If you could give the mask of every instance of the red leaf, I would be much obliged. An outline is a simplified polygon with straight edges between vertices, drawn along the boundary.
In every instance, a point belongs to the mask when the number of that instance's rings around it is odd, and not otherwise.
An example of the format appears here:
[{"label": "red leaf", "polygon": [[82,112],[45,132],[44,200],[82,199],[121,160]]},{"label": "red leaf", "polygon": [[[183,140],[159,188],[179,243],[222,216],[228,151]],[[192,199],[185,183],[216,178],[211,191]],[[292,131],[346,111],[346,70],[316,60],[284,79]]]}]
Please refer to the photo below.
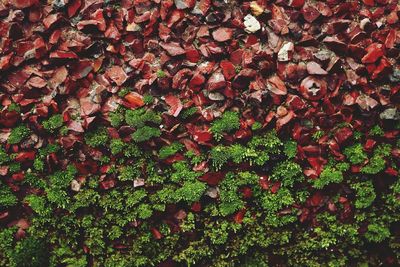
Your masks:
[{"label": "red leaf", "polygon": [[170,106],[169,113],[171,115],[175,117],[177,117],[181,111],[183,107],[183,106],[179,98],[171,94],[170,94],[166,96],[165,97],[165,102]]}]

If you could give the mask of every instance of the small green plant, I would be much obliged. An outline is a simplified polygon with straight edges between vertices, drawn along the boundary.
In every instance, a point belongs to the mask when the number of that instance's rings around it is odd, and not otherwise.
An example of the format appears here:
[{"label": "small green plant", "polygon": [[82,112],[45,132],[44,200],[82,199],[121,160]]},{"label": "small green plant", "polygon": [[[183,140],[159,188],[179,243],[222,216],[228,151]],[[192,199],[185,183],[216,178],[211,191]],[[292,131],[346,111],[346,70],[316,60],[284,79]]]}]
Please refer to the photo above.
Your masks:
[{"label": "small green plant", "polygon": [[175,142],[167,146],[162,147],[159,152],[159,155],[160,159],[164,159],[175,154],[183,149],[183,145],[181,143]]},{"label": "small green plant", "polygon": [[109,118],[111,126],[116,127],[117,127],[121,126],[124,121],[124,111],[120,106],[116,111],[112,112],[109,113]]},{"label": "small green plant", "polygon": [[128,165],[130,166],[124,166],[120,171],[119,180],[123,181],[127,181],[131,180],[132,181],[136,178],[140,176],[140,169],[136,166]]},{"label": "small green plant", "polygon": [[383,130],[379,125],[376,125],[372,127],[369,132],[369,135],[374,136],[382,136],[384,135],[384,131]]},{"label": "small green plant", "polygon": [[119,153],[123,152],[127,145],[128,144],[124,143],[121,139],[112,139],[110,143],[111,154],[115,155]]},{"label": "small green plant", "polygon": [[195,114],[198,110],[198,108],[196,107],[189,107],[191,108],[184,109],[180,114],[180,116],[184,119],[186,119],[190,117]]},{"label": "small green plant", "polygon": [[371,242],[379,243],[386,239],[390,236],[390,230],[382,224],[380,223],[372,223],[368,225],[368,229],[366,233],[365,234],[366,239]]},{"label": "small green plant", "polygon": [[38,239],[34,237],[28,237],[23,239],[15,245],[15,250],[12,257],[14,262],[16,266],[21,267],[36,267],[49,266],[49,257],[48,246],[44,240]]},{"label": "small green plant", "polygon": [[154,98],[153,96],[149,94],[145,94],[143,97],[143,103],[144,101],[145,105],[148,105],[154,102]]},{"label": "small green plant", "polygon": [[47,120],[43,121],[42,126],[43,124],[43,128],[52,133],[59,128],[63,126],[63,118],[61,114],[57,114],[52,116]]},{"label": "small green plant", "polygon": [[190,203],[193,202],[198,201],[203,194],[206,189],[206,185],[202,182],[198,181],[186,181],[182,186],[182,187],[177,190],[175,194],[176,198],[177,201],[182,200]]},{"label": "small green plant", "polygon": [[317,131],[313,133],[312,138],[316,141],[317,141],[322,137],[324,136],[324,131],[320,130],[317,130]]},{"label": "small green plant", "polygon": [[16,204],[17,204],[17,198],[13,193],[8,186],[1,184],[0,185],[0,208],[5,208],[13,206]]},{"label": "small green plant", "polygon": [[9,156],[6,152],[1,146],[0,148],[0,165],[2,165],[8,162],[9,160],[10,162],[10,158]]},{"label": "small green plant", "polygon": [[228,133],[234,130],[235,130],[239,129],[240,125],[239,115],[237,112],[227,111],[222,114],[222,117],[214,121],[210,129],[213,134],[215,139],[218,141],[222,139],[223,135],[223,133]]},{"label": "small green plant", "polygon": [[354,189],[356,193],[356,196],[355,207],[359,209],[366,208],[370,206],[372,204],[376,197],[376,193],[375,192],[374,187],[371,181],[364,181],[366,182],[361,182],[355,183],[351,185],[352,189]]},{"label": "small green plant", "polygon": [[333,183],[338,183],[342,182],[343,178],[343,173],[339,170],[332,166],[326,165],[328,166],[325,166],[318,179],[314,180],[313,179],[314,184],[314,188],[321,189],[327,185]]},{"label": "small green plant", "polygon": [[123,89],[122,87],[118,93],[118,96],[121,97],[121,98],[126,96],[131,90],[127,87],[123,87]]},{"label": "small green plant", "polygon": [[21,125],[12,129],[7,141],[10,144],[16,144],[21,142],[24,138],[28,137],[31,133],[30,129],[26,126],[25,125]]},{"label": "small green plant", "polygon": [[20,107],[19,105],[15,103],[12,103],[7,107],[8,111],[12,112],[10,111],[16,111],[14,112],[20,113],[21,111]]},{"label": "small green plant", "polygon": [[157,124],[161,123],[161,116],[157,113],[152,110],[147,110],[144,108],[138,108],[140,109],[131,110],[127,110],[125,114],[125,119],[127,124],[133,127],[138,128],[144,127],[149,122]]},{"label": "small green plant", "polygon": [[257,122],[255,122],[251,125],[251,129],[254,131],[256,131],[262,128],[262,124],[261,123],[256,121]]},{"label": "small green plant", "polygon": [[106,145],[107,142],[109,137],[108,138],[108,134],[106,128],[104,128],[100,127],[93,131],[89,132],[85,135],[85,140],[86,144],[92,147],[97,147]]},{"label": "small green plant", "polygon": [[288,141],[284,143],[284,152],[286,156],[290,159],[294,158],[296,156],[297,152],[297,143],[294,141]]},{"label": "small green plant", "polygon": [[384,170],[385,168],[386,163],[384,159],[381,156],[375,155],[369,160],[368,164],[363,167],[362,166],[361,172],[368,174],[376,174]]},{"label": "small green plant", "polygon": [[158,78],[162,78],[166,77],[166,74],[163,70],[159,69],[156,73]]},{"label": "small green plant", "polygon": [[137,142],[143,142],[148,140],[154,137],[158,137],[162,134],[161,133],[160,129],[153,127],[145,126],[141,128],[138,128],[132,135],[132,139]]},{"label": "small green plant", "polygon": [[282,185],[282,186],[286,186],[291,187],[297,182],[301,182],[304,179],[300,165],[292,161],[288,160],[280,162],[274,168],[272,172],[271,178],[272,180],[281,181]]},{"label": "small green plant", "polygon": [[346,148],[345,148],[343,153],[352,164],[360,164],[362,163],[368,158],[366,153],[363,150],[362,144],[358,143]]}]

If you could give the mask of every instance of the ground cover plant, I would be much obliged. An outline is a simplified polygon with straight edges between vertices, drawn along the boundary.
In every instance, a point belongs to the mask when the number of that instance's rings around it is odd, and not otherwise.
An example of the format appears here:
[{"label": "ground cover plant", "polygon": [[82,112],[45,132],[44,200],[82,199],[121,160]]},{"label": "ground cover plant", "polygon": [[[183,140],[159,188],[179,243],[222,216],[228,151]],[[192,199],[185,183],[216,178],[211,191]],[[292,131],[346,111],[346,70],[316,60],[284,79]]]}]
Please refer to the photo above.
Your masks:
[{"label": "ground cover plant", "polygon": [[400,252],[400,131],[399,2],[394,0],[339,1],[285,0],[271,1],[197,0],[2,0],[0,7],[0,266],[23,267],[65,266],[69,267],[182,266],[251,267],[274,266],[399,266]]}]

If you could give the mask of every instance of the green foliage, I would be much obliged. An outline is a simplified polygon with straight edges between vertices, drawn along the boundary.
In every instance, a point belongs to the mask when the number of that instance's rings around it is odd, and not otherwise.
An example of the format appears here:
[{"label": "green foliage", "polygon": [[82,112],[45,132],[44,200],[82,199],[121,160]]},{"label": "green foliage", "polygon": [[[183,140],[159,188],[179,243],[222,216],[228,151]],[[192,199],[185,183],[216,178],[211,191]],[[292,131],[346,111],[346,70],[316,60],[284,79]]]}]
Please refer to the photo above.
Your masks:
[{"label": "green foliage", "polygon": [[325,166],[318,179],[314,180],[314,187],[318,189],[321,189],[327,185],[331,183],[338,183],[342,182],[343,178],[343,173],[332,166],[326,165],[328,166]]},{"label": "green foliage", "polygon": [[227,111],[222,114],[222,117],[214,121],[210,129],[213,134],[215,139],[218,141],[222,139],[223,135],[223,133],[228,133],[234,130],[235,130],[239,129],[240,125],[239,115],[237,112]]},{"label": "green foliage", "polygon": [[4,149],[0,147],[0,165],[7,163],[9,160],[10,162],[10,158],[9,156]]},{"label": "green foliage", "polygon": [[112,139],[110,143],[111,154],[115,155],[119,153],[123,152],[127,145],[120,139]]},{"label": "green foliage", "polygon": [[261,123],[256,121],[257,122],[255,122],[251,125],[251,129],[254,131],[256,131],[262,128],[262,124]]},{"label": "green foliage", "polygon": [[132,139],[137,142],[143,142],[148,140],[154,137],[158,137],[161,135],[161,131],[157,128],[146,126],[143,127],[138,129],[132,134]]},{"label": "green foliage", "polygon": [[[249,141],[227,142],[210,147],[200,145],[198,150],[185,151],[183,145],[177,141],[158,149],[162,139],[142,145],[126,139],[109,139],[104,127],[89,130],[93,135],[86,134],[85,143],[101,151],[102,157],[93,157],[100,168],[107,167],[105,174],[102,169],[95,174],[79,174],[72,163],[63,170],[65,162],[47,165],[47,156],[54,152],[61,159],[60,145],[53,143],[38,149],[33,165],[15,162],[12,146],[0,149],[0,163],[10,167],[9,174],[23,170],[25,179],[14,183],[22,188],[15,195],[9,186],[0,182],[0,205],[2,209],[18,209],[23,202],[30,226],[26,231],[28,238],[36,237],[28,244],[14,238],[17,227],[0,229],[0,266],[39,266],[36,260],[47,254],[41,266],[65,266],[82,267],[87,265],[112,267],[133,266],[157,266],[169,259],[174,259],[179,266],[253,267],[274,265],[276,257],[288,266],[350,266],[355,262],[368,262],[372,265],[379,265],[381,258],[369,250],[369,243],[381,243],[394,251],[400,247],[399,243],[389,229],[400,220],[400,182],[390,179],[381,183],[387,185],[383,191],[375,189],[370,176],[350,172],[350,164],[368,162],[362,169],[363,174],[370,168],[384,169],[388,165],[397,170],[396,162],[391,162],[391,144],[378,145],[370,157],[357,145],[348,148],[347,160],[340,163],[330,158],[318,179],[310,180],[313,190],[305,180],[300,166],[301,156],[297,157],[297,143],[292,140],[281,140],[275,131],[258,130]],[[130,125],[140,137],[146,139],[140,132],[149,128],[161,133],[156,126],[158,113],[142,109],[132,114]],[[312,221],[299,222],[313,197],[315,189],[323,189],[323,206],[313,208]],[[205,173],[221,169],[225,175],[216,186],[209,186],[199,178]],[[350,200],[353,218],[343,221],[342,214],[345,207],[338,198],[343,195]],[[179,152],[186,158],[169,165],[159,161]],[[268,190],[260,186],[260,175],[269,177]],[[81,187],[78,192],[71,190],[71,182],[79,179]],[[133,188],[132,181],[138,178],[145,180],[144,186]],[[110,179],[115,181],[115,187],[104,189],[102,183]],[[334,203],[338,211],[326,213],[328,203]],[[325,187],[330,184],[347,182],[352,191],[346,185],[335,191],[340,186]],[[125,111],[121,107],[117,112],[122,126]],[[208,166],[200,171],[195,171],[197,165],[208,161]],[[70,152],[77,154],[90,148],[81,146]],[[381,158],[384,163],[373,166],[370,161]],[[276,191],[270,192],[278,180],[282,185]],[[161,240],[154,237],[156,228],[162,235]],[[195,210],[194,202],[200,202],[201,211]],[[217,193],[215,198],[207,196],[209,192]],[[86,253],[82,249],[82,244],[90,248]],[[118,250],[115,245],[127,246]]]},{"label": "green foliage", "polygon": [[116,111],[112,112],[109,112],[109,117],[110,123],[112,127],[117,127],[121,126],[124,121],[124,112],[122,108],[120,106]]},{"label": "green foliage", "polygon": [[150,104],[154,102],[154,98],[153,96],[149,94],[145,94],[143,97],[143,101],[145,104],[146,105]]},{"label": "green foliage", "polygon": [[316,141],[317,141],[322,137],[323,137],[325,133],[323,133],[325,132],[321,130],[317,130],[317,131],[313,133],[312,138]]},{"label": "green foliage", "polygon": [[274,213],[280,210],[293,204],[294,203],[294,199],[292,195],[289,190],[285,188],[280,188],[276,194],[274,194],[269,191],[265,192],[262,197],[260,201],[261,207],[269,213]]},{"label": "green foliage", "polygon": [[349,147],[346,147],[343,152],[344,154],[347,158],[352,164],[359,164],[364,162],[367,158],[367,156],[363,149],[362,145],[359,143],[357,143]]},{"label": "green foliage", "polygon": [[376,174],[384,170],[385,168],[386,161],[380,156],[375,155],[369,160],[368,164],[363,167],[362,166],[361,172],[368,174]]},{"label": "green foliage", "polygon": [[42,126],[43,124],[43,128],[52,133],[59,128],[63,126],[63,118],[61,114],[56,114],[52,116],[47,120],[43,121]]},{"label": "green foliage", "polygon": [[51,175],[50,175],[49,179],[50,185],[51,187],[64,188],[70,186],[71,181],[72,181],[77,173],[77,169],[72,165],[68,165],[65,171],[58,171]]},{"label": "green foliage", "polygon": [[158,78],[162,78],[166,77],[166,74],[163,70],[159,69],[156,73]]},{"label": "green foliage", "polygon": [[286,156],[290,159],[294,158],[296,156],[297,152],[297,143],[293,141],[288,141],[284,143],[284,152]]},{"label": "green foliage", "polygon": [[21,164],[18,162],[13,162],[9,163],[9,170],[8,168],[9,173],[12,173],[10,174],[18,172],[21,170]]},{"label": "green foliage", "polygon": [[118,93],[118,96],[122,98],[123,97],[125,96],[131,91],[130,88],[126,87],[124,87],[120,89]]},{"label": "green foliage", "polygon": [[284,152],[288,158],[292,158],[297,152],[297,146],[294,147],[292,142],[288,141],[283,147],[283,144],[277,136],[275,131],[270,131],[261,136],[254,136],[246,145],[236,144],[228,146],[219,145],[212,148],[209,155],[212,162],[213,167],[217,170],[221,169],[224,164],[231,160],[232,162],[237,163],[247,162],[251,165],[255,164],[258,165],[262,165],[267,162],[272,154],[280,154]]},{"label": "green foliage", "polygon": [[167,146],[162,147],[159,152],[159,155],[160,159],[164,159],[175,154],[183,149],[183,145],[181,143],[175,142]]},{"label": "green foliage", "polygon": [[150,123],[160,124],[161,122],[161,116],[157,113],[152,110],[147,110],[144,108],[138,108],[140,109],[131,110],[127,110],[125,114],[125,120],[127,124],[138,129],[144,127],[147,123],[152,122]]},{"label": "green foliage", "polygon": [[13,206],[17,204],[17,198],[13,193],[9,187],[0,183],[0,208],[5,208]]},{"label": "green foliage", "polygon": [[7,141],[10,144],[16,144],[21,142],[24,138],[28,137],[31,133],[30,129],[26,126],[25,125],[21,125],[12,129]]},{"label": "green foliage", "polygon": [[140,168],[137,167],[139,166],[131,165],[121,167],[120,174],[118,177],[120,181],[132,181],[140,176],[141,172],[140,173]]},{"label": "green foliage", "polygon": [[23,238],[15,247],[15,250],[13,254],[13,260],[16,266],[21,267],[40,267],[49,265],[49,255],[47,245],[44,240],[37,239],[33,237]]},{"label": "green foliage", "polygon": [[7,108],[7,110],[11,112],[12,111],[16,111],[14,112],[20,113],[21,111],[20,107],[19,105],[15,103],[11,103]]},{"label": "green foliage", "polygon": [[107,143],[109,137],[106,128],[101,127],[94,130],[95,131],[88,132],[85,136],[85,140],[86,144],[92,147],[96,147],[103,146]]},{"label": "green foliage", "polygon": [[300,182],[304,179],[300,165],[292,161],[288,160],[282,162],[280,162],[275,166],[272,172],[271,178],[272,180],[281,181],[282,185],[283,186],[292,187],[296,182]]},{"label": "green foliage", "polygon": [[390,230],[385,226],[381,223],[375,222],[368,225],[368,229],[366,233],[365,234],[366,239],[371,242],[379,243],[386,239],[390,236]]},{"label": "green foliage", "polygon": [[383,130],[379,125],[376,125],[372,127],[369,132],[369,135],[374,136],[382,136],[384,135],[384,131]]},{"label": "green foliage", "polygon": [[202,182],[195,180],[197,181],[188,181],[183,183],[182,187],[176,190],[175,196],[178,201],[181,200],[191,203],[192,202],[198,201],[203,194],[206,189],[206,185]]},{"label": "green foliage", "polygon": [[366,181],[364,182],[360,182],[352,184],[351,187],[355,190],[356,194],[355,208],[359,209],[366,208],[370,206],[372,204],[376,197],[374,187],[371,181]]},{"label": "green foliage", "polygon": [[32,209],[33,211],[42,216],[46,216],[50,214],[51,212],[51,207],[47,206],[46,200],[44,197],[36,195],[29,195],[25,197],[25,201],[27,202]]},{"label": "green foliage", "polygon": [[227,173],[225,177],[221,182],[219,187],[220,191],[220,200],[221,202],[219,207],[219,211],[222,216],[225,216],[233,213],[243,208],[244,208],[244,202],[241,198],[241,196],[238,190],[241,186],[248,185],[256,185],[259,179],[258,175],[248,172],[240,172],[236,175],[232,173]]},{"label": "green foliage", "polygon": [[140,204],[137,211],[138,213],[138,217],[141,219],[146,219],[151,217],[153,213],[153,211],[151,209],[150,205],[146,204]]},{"label": "green foliage", "polygon": [[180,114],[180,116],[184,119],[188,118],[193,115],[197,113],[198,109],[198,107],[189,107],[191,108],[184,109]]}]

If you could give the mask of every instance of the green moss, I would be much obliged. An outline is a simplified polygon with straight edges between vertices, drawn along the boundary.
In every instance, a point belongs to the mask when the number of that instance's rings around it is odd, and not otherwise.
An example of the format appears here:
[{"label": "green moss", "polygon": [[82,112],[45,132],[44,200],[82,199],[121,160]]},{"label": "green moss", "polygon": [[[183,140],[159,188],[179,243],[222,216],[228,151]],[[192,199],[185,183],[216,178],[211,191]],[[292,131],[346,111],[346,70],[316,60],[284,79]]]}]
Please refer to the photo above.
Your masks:
[{"label": "green moss", "polygon": [[297,182],[301,182],[304,178],[302,174],[302,170],[300,166],[296,163],[288,160],[278,163],[274,168],[272,172],[271,179],[277,181],[281,181],[282,186],[286,186],[291,187]]},{"label": "green moss", "polygon": [[374,136],[382,136],[384,135],[384,131],[383,130],[379,125],[376,125],[372,127],[369,132],[369,135]]},{"label": "green moss", "polygon": [[14,112],[20,113],[21,111],[20,107],[19,105],[15,103],[11,103],[7,108],[7,110],[11,112],[12,111],[16,111]]},{"label": "green moss", "polygon": [[120,171],[120,175],[118,176],[119,180],[124,181],[132,181],[140,176],[141,173],[139,168],[136,166],[128,165],[130,166],[124,166]]},{"label": "green moss", "polygon": [[362,167],[361,171],[362,173],[371,174],[376,174],[384,170],[385,168],[386,163],[384,159],[380,156],[375,155],[369,160],[368,164],[363,167]]},{"label": "green moss", "polygon": [[222,139],[223,135],[223,133],[230,133],[231,131],[239,129],[240,125],[239,115],[237,112],[227,111],[222,114],[222,117],[214,121],[210,129],[214,136],[214,137],[217,141]]},{"label": "green moss", "polygon": [[23,238],[15,247],[15,250],[13,254],[13,259],[16,266],[21,267],[38,267],[49,266],[49,257],[48,246],[44,240],[41,240],[34,237]]},{"label": "green moss", "polygon": [[46,200],[44,197],[35,195],[32,194],[25,197],[25,200],[29,205],[31,207],[33,211],[42,216],[46,216],[50,214],[52,210],[51,211],[51,207],[47,205]]},{"label": "green moss", "polygon": [[159,69],[156,73],[158,78],[162,78],[166,77],[166,74],[163,70]]},{"label": "green moss", "polygon": [[153,213],[152,209],[151,209],[150,205],[146,204],[140,204],[137,211],[138,213],[138,217],[141,219],[147,219],[151,217]]},{"label": "green moss", "polygon": [[315,188],[320,189],[331,183],[339,183],[343,181],[343,173],[335,168],[331,166],[325,166],[318,179],[314,180],[313,180]]},{"label": "green moss", "polygon": [[296,156],[297,152],[297,143],[293,141],[288,141],[284,143],[284,152],[286,156],[290,159],[294,158]]},{"label": "green moss", "polygon": [[364,181],[366,182],[361,182],[355,183],[351,185],[352,189],[354,189],[356,193],[356,197],[355,206],[357,209],[361,209],[369,207],[372,204],[376,197],[376,193],[375,192],[374,187],[371,181]]},{"label": "green moss", "polygon": [[0,208],[7,208],[13,206],[17,204],[17,197],[16,197],[8,186],[1,184],[0,185]]},{"label": "green moss", "polygon": [[321,130],[317,130],[317,131],[313,133],[312,138],[315,140],[313,141],[317,141],[322,137],[323,137],[325,133],[323,133],[325,132]]},{"label": "green moss", "polygon": [[381,242],[386,239],[390,236],[390,230],[382,224],[380,223],[372,223],[368,225],[368,229],[366,233],[365,232],[365,236],[368,241],[377,243]]},{"label": "green moss", "polygon": [[47,120],[43,121],[42,126],[43,124],[43,128],[52,133],[59,128],[63,126],[63,118],[61,114],[57,114],[52,116]]},{"label": "green moss", "polygon": [[120,89],[118,93],[118,96],[122,98],[123,97],[125,96],[131,91],[130,88],[126,87],[124,87]]},{"label": "green moss", "polygon": [[131,126],[136,128],[140,128],[144,127],[147,123],[152,122],[150,123],[160,124],[162,119],[160,115],[152,110],[147,110],[143,108],[138,108],[140,109],[131,110],[127,110],[125,114],[125,120],[127,124]]},{"label": "green moss", "polygon": [[132,134],[132,136],[133,140],[137,142],[142,142],[152,139],[150,138],[158,137],[161,135],[161,131],[157,128],[146,126],[143,127],[138,129]]},{"label": "green moss", "polygon": [[12,173],[10,174],[18,172],[21,170],[21,164],[18,162],[13,162],[9,163],[9,170],[8,168],[9,173]]},{"label": "green moss", "polygon": [[153,96],[149,94],[145,94],[143,97],[143,103],[144,101],[145,105],[148,105],[154,102],[154,98]]},{"label": "green moss", "polygon": [[115,155],[119,153],[123,152],[127,145],[120,139],[112,139],[110,143],[111,154]]},{"label": "green moss", "polygon": [[186,119],[190,117],[198,112],[198,107],[189,107],[191,108],[184,109],[180,114],[180,116],[184,119]]},{"label": "green moss", "polygon": [[159,152],[159,155],[160,159],[164,159],[175,154],[183,149],[183,145],[181,143],[175,142],[167,146],[162,147]]},{"label": "green moss", "polygon": [[10,136],[8,138],[7,142],[10,144],[16,144],[21,142],[24,138],[28,137],[31,133],[30,129],[26,126],[25,125],[21,125],[12,129]]},{"label": "green moss", "polygon": [[117,127],[121,126],[124,121],[124,113],[122,108],[118,108],[116,111],[112,112],[109,113],[109,117],[111,126],[113,127]]},{"label": "green moss", "polygon": [[92,147],[97,147],[106,145],[109,138],[106,128],[102,128],[97,128],[96,130],[89,132],[85,135],[85,140],[86,144]]},{"label": "green moss", "polygon": [[203,194],[206,189],[206,185],[202,182],[198,181],[186,181],[182,186],[182,187],[177,190],[175,195],[177,200],[182,200],[190,203],[193,202],[198,201]]},{"label": "green moss", "polygon": [[343,153],[352,164],[360,164],[362,163],[368,158],[366,153],[363,150],[362,144],[358,143],[344,149]]},{"label": "green moss", "polygon": [[8,162],[9,160],[10,162],[10,158],[9,156],[4,149],[0,147],[0,165],[2,165]]},{"label": "green moss", "polygon": [[255,122],[251,125],[251,129],[254,131],[256,131],[262,128],[262,124],[261,123],[256,121],[257,122]]}]

